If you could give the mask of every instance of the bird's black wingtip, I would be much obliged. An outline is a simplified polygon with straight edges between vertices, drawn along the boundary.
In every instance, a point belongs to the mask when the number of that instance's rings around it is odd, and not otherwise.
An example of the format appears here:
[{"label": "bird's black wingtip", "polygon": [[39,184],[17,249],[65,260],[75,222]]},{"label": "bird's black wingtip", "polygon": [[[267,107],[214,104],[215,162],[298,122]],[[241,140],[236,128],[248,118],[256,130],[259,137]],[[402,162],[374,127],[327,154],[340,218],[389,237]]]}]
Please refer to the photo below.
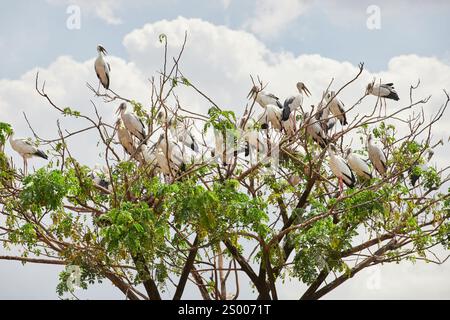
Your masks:
[{"label": "bird's black wingtip", "polygon": [[34,154],[34,155],[38,157],[40,157],[46,160],[48,160],[48,158],[47,153],[46,155],[43,151],[39,150]]}]

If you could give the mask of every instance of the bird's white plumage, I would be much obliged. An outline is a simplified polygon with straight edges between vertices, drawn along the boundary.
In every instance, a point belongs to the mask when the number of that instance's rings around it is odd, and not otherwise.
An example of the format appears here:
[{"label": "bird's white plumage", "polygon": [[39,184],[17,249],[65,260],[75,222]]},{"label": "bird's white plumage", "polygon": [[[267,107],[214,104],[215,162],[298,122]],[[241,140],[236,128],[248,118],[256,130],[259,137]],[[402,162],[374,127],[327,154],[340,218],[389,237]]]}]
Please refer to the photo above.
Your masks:
[{"label": "bird's white plumage", "polygon": [[122,120],[123,119],[118,119],[117,123],[116,124],[116,128],[118,136],[118,139],[120,143],[128,154],[131,155],[135,153],[136,149],[134,145],[132,137],[129,132],[126,128]]},{"label": "bird's white plumage", "polygon": [[128,109],[125,103],[122,103],[119,108],[118,111],[125,127],[130,133],[136,137],[141,140],[144,140],[146,135],[145,133],[145,129],[144,125],[137,115],[133,112],[128,110]]},{"label": "bird's white plumage", "polygon": [[304,116],[305,121],[304,125],[306,129],[307,134],[311,136],[313,140],[317,143],[324,149],[327,144],[327,137],[320,124],[315,118],[316,117],[311,117],[307,111]]},{"label": "bird's white plumage", "polygon": [[329,111],[338,119],[341,124],[342,125],[346,125],[347,121],[343,102],[340,100],[335,96],[335,92],[331,92],[327,93],[326,98],[326,104],[328,104]]},{"label": "bird's white plumage", "polygon": [[268,104],[265,109],[263,113],[259,116],[258,117],[258,123],[262,124],[266,124],[270,123],[273,128],[277,130],[281,131],[282,127],[281,119],[282,117],[282,109],[281,109],[276,106],[272,104]]},{"label": "bird's white plumage", "polygon": [[353,173],[350,168],[349,166],[342,157],[336,154],[331,145],[330,145],[328,149],[329,159],[329,166],[332,172],[337,178],[342,180],[347,186],[353,186],[355,182],[355,179]]},{"label": "bird's white plumage", "polygon": [[283,107],[278,97],[271,93],[264,91],[259,91],[258,87],[253,87],[251,91],[249,93],[248,97],[255,100],[262,108],[266,108],[269,105],[273,105],[277,106],[281,109]]},{"label": "bird's white plumage", "polygon": [[369,156],[369,159],[374,167],[380,175],[384,175],[386,172],[387,167],[386,166],[387,160],[385,155],[383,151],[373,142],[373,138],[370,134],[367,141],[368,152]]},{"label": "bird's white plumage", "polygon": [[358,155],[354,153],[353,153],[350,148],[347,152],[346,156],[347,162],[351,170],[352,170],[360,177],[365,179],[369,179],[372,177],[370,169],[367,163]]},{"label": "bird's white plumage", "polygon": [[95,71],[100,82],[105,89],[109,89],[110,81],[110,71],[111,71],[109,63],[107,62],[105,57],[106,51],[102,46],[97,46],[98,56],[95,61],[94,65]]}]

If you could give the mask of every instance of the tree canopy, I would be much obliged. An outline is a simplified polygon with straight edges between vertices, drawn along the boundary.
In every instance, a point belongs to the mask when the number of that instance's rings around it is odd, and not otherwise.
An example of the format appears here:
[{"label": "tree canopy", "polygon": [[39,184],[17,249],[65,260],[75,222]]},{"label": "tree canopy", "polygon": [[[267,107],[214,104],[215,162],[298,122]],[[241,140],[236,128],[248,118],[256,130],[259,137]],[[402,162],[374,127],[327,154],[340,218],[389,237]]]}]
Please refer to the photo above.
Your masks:
[{"label": "tree canopy", "polygon": [[[44,139],[30,126],[37,144],[49,154],[47,166],[27,174],[5,152],[4,147],[13,129],[12,124],[0,123],[0,240],[6,249],[21,248],[21,255],[0,256],[0,259],[65,266],[56,289],[60,296],[73,290],[73,266],[77,267],[77,285],[84,289],[96,282],[109,281],[129,299],[181,299],[188,283],[197,287],[203,299],[237,299],[242,286],[251,285],[255,298],[277,299],[280,282],[286,279],[296,279],[307,285],[307,291],[297,293],[300,299],[319,299],[364,269],[372,266],[404,260],[443,263],[447,257],[439,257],[432,251],[438,247],[446,254],[449,248],[450,204],[448,167],[441,168],[430,165],[426,152],[445,143],[433,138],[433,126],[442,119],[449,101],[449,95],[443,90],[441,107],[430,120],[412,110],[428,103],[428,99],[414,97],[415,84],[411,86],[410,96],[400,100],[403,107],[381,113],[383,98],[370,105],[367,92],[352,104],[346,102],[347,125],[336,125],[327,135],[327,144],[335,144],[342,157],[349,146],[364,159],[368,158],[366,139],[372,133],[387,158],[387,173],[378,175],[370,164],[373,177],[367,180],[358,178],[354,187],[339,188],[337,179],[330,169],[328,152],[308,135],[305,102],[295,115],[296,130],[290,134],[251,121],[261,108],[254,99],[243,100],[242,113],[238,115],[225,106],[220,106],[187,75],[183,74],[180,64],[185,45],[173,60],[167,56],[167,38],[162,34],[159,40],[165,45],[163,69],[149,81],[150,101],[137,102],[113,91],[90,88],[97,98],[116,108],[123,101],[145,126],[145,139],[132,138],[135,151],[126,153],[118,141],[118,125],[104,121],[94,101],[92,105],[95,116],[80,113],[75,106],[61,107],[52,100],[51,92],[36,74],[36,90],[55,112],[70,118],[81,127],[72,133],[58,126],[54,139]],[[80,162],[71,153],[71,138],[87,131],[94,135],[102,156],[97,159],[102,168],[95,169]],[[179,87],[190,89],[210,104],[210,109],[202,114],[185,106],[177,94]],[[362,63],[359,72],[335,93],[337,97],[344,90],[351,90],[363,69]],[[169,137],[173,138],[181,159],[169,159]],[[247,132],[253,132],[264,149],[252,148]],[[200,149],[195,152],[184,143],[190,134]],[[265,86],[263,81],[252,78],[249,88],[255,85],[261,93]],[[317,115],[322,100],[308,115]],[[409,181],[413,174],[420,180],[414,185]],[[329,88],[311,88],[317,91],[329,92],[332,82]],[[349,112],[358,108],[358,113],[350,118]],[[182,134],[170,134],[173,128]],[[151,160],[144,156],[146,149]]]}]

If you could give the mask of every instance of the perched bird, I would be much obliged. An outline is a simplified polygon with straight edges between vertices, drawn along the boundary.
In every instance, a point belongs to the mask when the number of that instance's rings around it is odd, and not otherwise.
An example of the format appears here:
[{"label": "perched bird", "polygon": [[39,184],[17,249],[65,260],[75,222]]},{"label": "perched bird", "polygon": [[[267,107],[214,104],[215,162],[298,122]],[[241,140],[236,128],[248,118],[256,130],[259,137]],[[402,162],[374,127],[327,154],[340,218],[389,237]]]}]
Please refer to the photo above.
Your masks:
[{"label": "perched bird", "polygon": [[265,109],[263,113],[258,118],[258,123],[261,124],[261,128],[264,129],[268,129],[268,123],[270,123],[273,128],[277,130],[281,131],[283,126],[281,121],[282,115],[282,110],[275,106],[276,105],[268,104]]},{"label": "perched bird", "polygon": [[146,144],[142,144],[140,148],[140,154],[142,154],[142,157],[140,162],[147,165],[148,167],[153,168],[155,167],[157,169],[158,167],[156,157],[156,153],[155,149],[156,146],[152,148],[148,147]]},{"label": "perched bird", "polygon": [[139,117],[135,114],[133,112],[127,111],[127,107],[126,103],[122,102],[116,112],[118,115],[119,113],[125,127],[129,132],[140,140],[144,140],[146,136],[145,128],[143,123]]},{"label": "perched bird", "polygon": [[124,124],[121,118],[118,118],[116,124],[116,128],[120,144],[121,144],[126,152],[130,155],[134,154],[136,151],[131,134],[129,133]]},{"label": "perched bird", "polygon": [[428,170],[428,164],[433,156],[434,155],[434,151],[430,148],[425,151],[427,162],[428,163],[421,164],[416,166],[409,170],[411,185],[414,187],[421,176],[422,172],[423,172]]},{"label": "perched bird", "polygon": [[103,188],[107,190],[110,190],[111,184],[107,166],[102,167],[98,164],[94,165],[94,169],[90,172],[89,177],[93,180],[94,184]]},{"label": "perched bird", "polygon": [[282,117],[282,121],[286,121],[288,120],[291,113],[294,112],[299,109],[302,110],[303,102],[303,93],[305,93],[305,95],[309,97],[311,94],[310,92],[303,82],[297,82],[296,86],[299,92],[299,94],[291,96],[284,101]]},{"label": "perched bird", "polygon": [[283,121],[282,119],[282,127],[284,131],[288,136],[292,136],[295,134],[296,130],[296,125],[295,112],[291,112],[287,120]]},{"label": "perched bird", "polygon": [[320,121],[320,125],[326,136],[330,132],[335,125],[337,121],[335,116],[330,116],[330,108],[326,104],[320,103],[319,106],[319,110],[316,114],[315,118]]},{"label": "perched bird", "polygon": [[23,159],[24,163],[24,174],[26,175],[27,173],[28,159],[34,156],[42,158],[48,161],[48,156],[42,151],[37,148],[31,143],[29,139],[22,139],[20,138],[14,139],[14,132],[12,132],[9,137],[9,141],[13,150],[20,154]]},{"label": "perched bird", "polygon": [[347,122],[346,115],[343,102],[337,98],[334,91],[333,91],[326,93],[326,104],[328,104],[329,111],[338,119],[341,125],[345,125],[349,124]]},{"label": "perched bird", "polygon": [[343,187],[342,183],[345,183],[349,188],[353,188],[355,184],[356,180],[354,175],[349,165],[345,162],[343,158],[337,155],[337,149],[333,144],[329,144],[328,147],[329,160],[329,164],[330,168],[334,175],[338,178],[339,182],[340,193],[344,192],[343,191]]},{"label": "perched bird", "polygon": [[252,99],[254,99],[261,107],[266,108],[268,104],[269,105],[275,105],[279,107],[282,110],[283,106],[279,100],[279,98],[273,94],[264,91],[260,91],[258,87],[257,86],[253,86],[248,95],[247,98]]},{"label": "perched bird", "polygon": [[374,167],[378,173],[382,176],[386,173],[387,167],[387,161],[386,157],[384,153],[374,142],[373,135],[369,134],[367,141],[367,143],[369,159]]},{"label": "perched bird", "polygon": [[180,170],[184,170],[185,166],[185,163],[183,158],[183,154],[179,146],[169,137],[169,139],[166,139],[165,134],[161,134],[159,139],[156,145],[156,155],[155,153],[156,162],[162,173],[166,175],[174,175]]},{"label": "perched bird", "polygon": [[105,89],[108,90],[110,85],[110,70],[111,72],[110,64],[106,61],[105,57],[107,53],[106,49],[103,46],[99,45],[97,47],[98,56],[96,60],[95,61],[94,68],[95,66],[95,71],[100,82]]},{"label": "perched bird", "polygon": [[198,144],[187,123],[181,119],[177,118],[173,115],[168,121],[166,118],[165,111],[160,111],[157,116],[158,121],[163,125],[168,127],[173,137],[178,141],[182,143],[194,151],[199,153],[199,148]]},{"label": "perched bird", "polygon": [[352,171],[353,171],[357,174],[356,175],[364,179],[371,179],[372,175],[370,169],[368,165],[360,156],[355,153],[353,153],[351,148],[348,148],[346,154],[346,159],[348,164]]},{"label": "perched bird", "polygon": [[306,131],[306,132],[314,141],[320,145],[320,147],[324,148],[326,147],[328,143],[328,139],[321,126],[317,120],[313,117],[311,117],[309,112],[306,112],[304,116],[304,124]]},{"label": "perched bird", "polygon": [[366,94],[369,94],[383,98],[390,99],[397,101],[399,100],[399,97],[397,93],[394,88],[394,84],[392,83],[380,84],[375,84],[375,80],[373,82],[368,84],[366,90]]},{"label": "perched bird", "polygon": [[245,144],[244,152],[246,157],[249,156],[252,150],[256,150],[257,153],[265,153],[265,147],[260,137],[260,133],[255,129],[255,119],[249,119],[245,120],[244,118],[241,120],[239,128],[243,131],[241,137]]}]

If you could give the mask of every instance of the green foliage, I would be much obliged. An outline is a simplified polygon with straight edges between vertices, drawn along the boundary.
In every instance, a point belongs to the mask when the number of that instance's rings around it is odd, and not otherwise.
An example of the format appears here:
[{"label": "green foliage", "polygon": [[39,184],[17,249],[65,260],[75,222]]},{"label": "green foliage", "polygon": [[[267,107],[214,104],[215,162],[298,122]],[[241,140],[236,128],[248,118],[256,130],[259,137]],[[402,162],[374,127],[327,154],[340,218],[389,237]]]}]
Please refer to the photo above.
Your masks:
[{"label": "green foliage", "polygon": [[42,213],[42,209],[50,211],[60,209],[63,203],[63,200],[67,193],[70,187],[67,183],[67,181],[59,170],[54,170],[47,172],[43,167],[34,173],[26,177],[23,182],[24,184],[24,188],[20,195],[21,204],[26,209],[30,210],[35,213]]},{"label": "green foliage", "polygon": [[11,127],[10,124],[2,122],[0,122],[0,146],[5,144],[6,140],[8,137],[8,136],[12,134],[12,132],[13,132]]}]

